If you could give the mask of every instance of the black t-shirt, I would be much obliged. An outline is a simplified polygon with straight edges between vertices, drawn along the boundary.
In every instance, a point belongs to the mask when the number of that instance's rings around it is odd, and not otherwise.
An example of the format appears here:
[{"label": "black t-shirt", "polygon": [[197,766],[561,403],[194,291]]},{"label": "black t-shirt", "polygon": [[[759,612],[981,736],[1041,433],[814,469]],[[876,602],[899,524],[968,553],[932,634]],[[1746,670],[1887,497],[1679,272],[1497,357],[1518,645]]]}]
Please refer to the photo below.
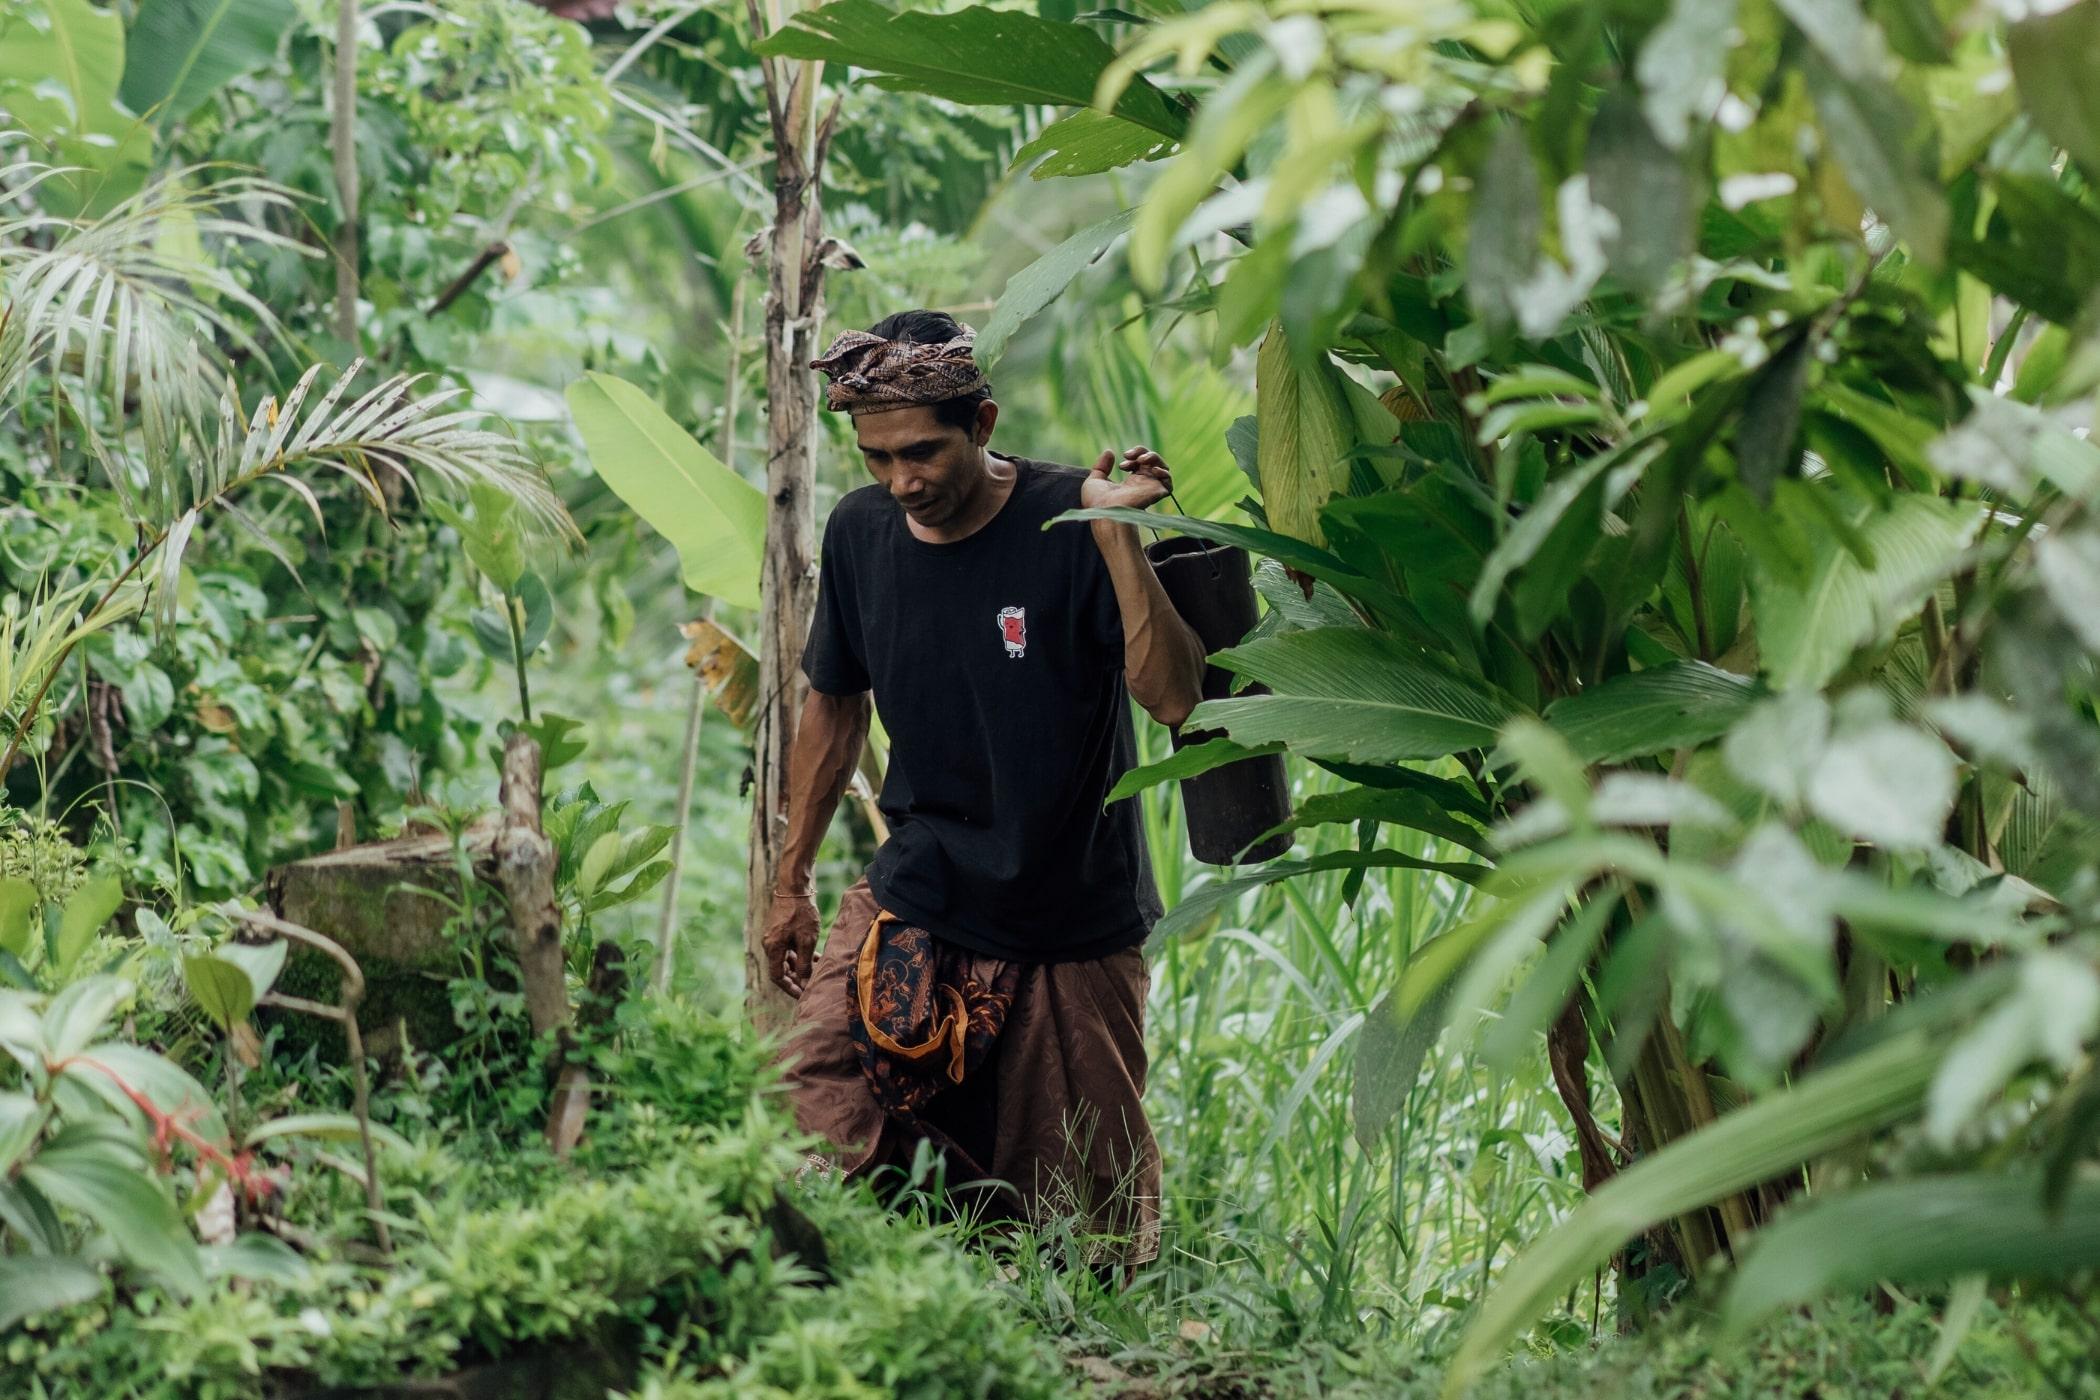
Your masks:
[{"label": "black t-shirt", "polygon": [[871,890],[883,907],[947,940],[981,954],[1032,962],[1092,960],[1144,940],[1161,911],[1135,797],[1103,807],[1105,795],[1134,760],[1134,734],[1123,674],[1124,631],[1107,565],[1085,521],[1042,529],[1043,522],[1078,505],[1084,470],[995,453],[1019,473],[1010,496],[993,518],[962,540],[931,544],[911,534],[904,511],[878,483],[844,495],[825,522],[817,603],[801,665],[815,690],[840,696],[870,690],[892,744],[879,805],[892,833],[868,868]]}]

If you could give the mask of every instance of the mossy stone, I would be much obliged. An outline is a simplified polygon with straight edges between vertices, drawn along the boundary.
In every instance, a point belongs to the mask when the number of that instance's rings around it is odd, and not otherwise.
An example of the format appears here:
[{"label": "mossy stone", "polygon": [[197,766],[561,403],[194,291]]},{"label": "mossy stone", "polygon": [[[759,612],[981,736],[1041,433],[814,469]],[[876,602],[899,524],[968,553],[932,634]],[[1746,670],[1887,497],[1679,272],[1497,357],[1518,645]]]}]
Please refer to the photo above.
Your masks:
[{"label": "mossy stone", "polygon": [[[418,1050],[442,1050],[458,1040],[447,982],[460,971],[460,958],[449,931],[460,883],[452,839],[431,834],[349,847],[272,869],[265,888],[275,914],[334,940],[358,963],[366,985],[357,1020],[369,1054],[385,1060],[399,1053],[403,1030]],[[332,958],[301,947],[292,952],[277,988],[286,994],[330,1004],[340,1001],[341,975]],[[347,1053],[340,1026],[323,1019],[280,1009],[267,1013],[283,1025],[283,1043],[295,1053],[311,1046],[336,1059]],[[479,829],[462,837],[475,869],[483,866],[491,833]]]}]

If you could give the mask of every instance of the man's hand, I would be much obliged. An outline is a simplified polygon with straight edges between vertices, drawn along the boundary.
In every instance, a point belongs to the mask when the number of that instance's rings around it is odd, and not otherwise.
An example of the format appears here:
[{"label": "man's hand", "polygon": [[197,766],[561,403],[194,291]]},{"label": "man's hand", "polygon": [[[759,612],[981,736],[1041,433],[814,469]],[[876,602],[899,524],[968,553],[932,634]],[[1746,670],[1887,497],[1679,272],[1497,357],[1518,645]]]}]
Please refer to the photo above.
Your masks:
[{"label": "man's hand", "polygon": [[1082,507],[1126,507],[1144,509],[1164,498],[1172,488],[1171,473],[1158,454],[1140,444],[1126,449],[1120,466],[1128,473],[1120,482],[1111,479],[1111,471],[1118,465],[1114,449],[1104,449],[1083,484],[1080,502]]},{"label": "man's hand", "polygon": [[766,955],[770,980],[790,996],[799,999],[810,977],[819,927],[818,911],[813,897],[785,892],[776,892],[772,895],[762,935],[762,946]]}]

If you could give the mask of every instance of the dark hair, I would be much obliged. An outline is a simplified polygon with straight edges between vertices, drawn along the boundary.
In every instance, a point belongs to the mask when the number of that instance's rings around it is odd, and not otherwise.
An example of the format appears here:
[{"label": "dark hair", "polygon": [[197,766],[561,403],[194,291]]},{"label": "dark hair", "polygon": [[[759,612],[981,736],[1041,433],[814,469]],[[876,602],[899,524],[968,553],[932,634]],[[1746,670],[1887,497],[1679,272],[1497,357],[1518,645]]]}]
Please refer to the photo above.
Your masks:
[{"label": "dark hair", "polygon": [[[922,308],[893,313],[869,328],[869,333],[887,339],[937,344],[962,334],[966,329],[948,313]],[[973,429],[979,405],[993,396],[988,378],[984,388],[928,405],[939,423],[967,432]]]}]

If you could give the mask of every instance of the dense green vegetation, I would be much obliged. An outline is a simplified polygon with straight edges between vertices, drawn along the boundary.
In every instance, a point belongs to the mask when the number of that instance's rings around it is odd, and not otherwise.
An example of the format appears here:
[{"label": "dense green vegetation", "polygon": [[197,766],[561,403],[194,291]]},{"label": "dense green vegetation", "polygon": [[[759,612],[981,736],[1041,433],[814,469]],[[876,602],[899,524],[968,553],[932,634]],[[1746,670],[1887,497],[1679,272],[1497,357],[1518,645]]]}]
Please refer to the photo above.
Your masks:
[{"label": "dense green vegetation", "polygon": [[[34,1396],[289,1396],[495,1367],[572,1368],[580,1395],[2092,1395],[2100,1240],[2100,450],[2089,437],[2100,380],[2100,0],[2042,10],[1911,0],[1709,0],[908,7],[637,3],[0,0],[0,1390]],[[816,394],[792,347],[921,304],[976,324],[1007,450],[1067,462],[1143,441],[1173,466],[1180,511],[1133,518],[1250,551],[1264,618],[1218,661],[1262,690],[1204,703],[1188,749],[1146,724],[1135,774],[1167,914],[1152,947],[1150,1108],[1166,1161],[1166,1251],[1126,1289],[1096,1279],[1075,1224],[1011,1236],[958,1219],[931,1164],[871,1191],[808,1180],[741,989],[750,817],[784,609],[764,562],[863,476],[844,422],[796,434],[775,393]],[[1294,781],[1290,855],[1230,872],[1191,861],[1173,780],[1236,757],[1284,751]],[[427,934],[411,967],[357,946],[347,965],[281,920],[307,857],[377,839],[391,855],[361,922]],[[817,872],[828,903],[873,852],[867,809],[846,803]],[[804,193],[822,208],[821,244],[782,233]],[[773,260],[802,258],[793,328]],[[814,470],[791,510],[773,474]]]}]

